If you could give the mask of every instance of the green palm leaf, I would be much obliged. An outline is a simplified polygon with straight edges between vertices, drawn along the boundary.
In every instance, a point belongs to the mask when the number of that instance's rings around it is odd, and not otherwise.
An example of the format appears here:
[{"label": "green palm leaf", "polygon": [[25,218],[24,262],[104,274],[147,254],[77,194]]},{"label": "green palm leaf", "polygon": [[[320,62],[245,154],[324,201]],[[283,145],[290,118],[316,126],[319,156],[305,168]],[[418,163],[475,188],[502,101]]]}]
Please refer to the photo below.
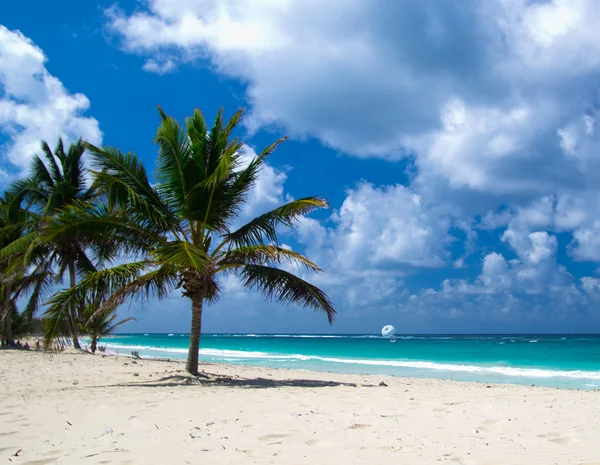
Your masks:
[{"label": "green palm leaf", "polygon": [[236,269],[247,264],[267,264],[272,265],[277,264],[288,263],[297,267],[305,267],[308,271],[315,272],[319,272],[323,270],[301,254],[285,248],[273,245],[257,244],[259,245],[244,246],[234,249],[229,250],[220,255],[217,271],[232,269]]},{"label": "green palm leaf", "polygon": [[187,241],[172,241],[156,248],[153,254],[159,263],[176,266],[182,269],[189,269],[194,270],[202,274],[208,274],[212,269],[212,263],[204,250]]},{"label": "green palm leaf", "polygon": [[250,245],[267,242],[277,242],[277,226],[282,225],[288,227],[293,227],[294,221],[318,208],[324,208],[329,205],[325,200],[318,197],[307,197],[307,198],[296,200],[277,208],[254,219],[237,230],[225,235],[223,244],[227,244],[231,243],[235,246],[241,246]]},{"label": "green palm leaf", "polygon": [[245,287],[252,288],[259,290],[267,301],[276,300],[283,303],[293,303],[305,307],[324,312],[327,316],[329,322],[332,323],[335,317],[336,312],[331,302],[325,293],[315,286],[286,271],[279,269],[261,265],[247,265],[239,271]]}]

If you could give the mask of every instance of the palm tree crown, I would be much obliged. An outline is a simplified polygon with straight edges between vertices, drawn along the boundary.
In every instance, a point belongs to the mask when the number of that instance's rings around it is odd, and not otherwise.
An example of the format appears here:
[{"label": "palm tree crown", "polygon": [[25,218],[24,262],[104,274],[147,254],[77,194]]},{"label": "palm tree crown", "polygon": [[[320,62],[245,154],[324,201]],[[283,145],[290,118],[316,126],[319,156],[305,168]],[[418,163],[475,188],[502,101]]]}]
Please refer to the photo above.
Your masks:
[{"label": "palm tree crown", "polygon": [[[39,272],[52,273],[56,280],[61,280],[68,273],[71,287],[76,286],[77,276],[96,270],[94,263],[88,256],[92,245],[88,237],[81,236],[78,231],[72,230],[67,234],[62,234],[60,229],[56,228],[56,223],[62,224],[65,211],[71,206],[92,201],[97,198],[97,191],[93,186],[88,187],[83,159],[87,144],[81,140],[69,146],[65,153],[63,140],[59,138],[56,148],[53,153],[46,141],[41,142],[42,156],[33,156],[30,176],[17,182],[11,190],[26,200],[39,214],[34,228],[30,223],[29,232],[2,252],[4,254],[21,254],[29,266],[34,264]],[[77,333],[79,309],[70,304],[68,328],[72,338],[74,347],[79,348]],[[42,287],[48,284],[44,281],[39,281],[30,300],[30,316],[37,309]]]}]

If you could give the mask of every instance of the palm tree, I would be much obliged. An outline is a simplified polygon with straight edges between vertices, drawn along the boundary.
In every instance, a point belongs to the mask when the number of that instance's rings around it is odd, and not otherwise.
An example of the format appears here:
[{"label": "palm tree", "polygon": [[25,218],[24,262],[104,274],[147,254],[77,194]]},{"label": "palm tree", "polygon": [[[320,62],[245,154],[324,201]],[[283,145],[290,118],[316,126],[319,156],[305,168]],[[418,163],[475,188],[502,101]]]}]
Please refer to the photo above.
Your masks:
[{"label": "palm tree", "polygon": [[[88,188],[83,158],[87,145],[81,140],[72,144],[65,153],[63,141],[59,138],[56,148],[53,153],[46,141],[41,142],[41,148],[45,161],[39,156],[33,157],[30,177],[17,182],[12,190],[27,199],[40,213],[38,224],[17,244],[13,244],[6,253],[23,253],[28,260],[33,260],[33,249],[38,251],[37,257],[43,256],[43,270],[48,272],[55,268],[55,279],[60,282],[68,272],[70,287],[76,287],[78,276],[97,269],[88,255],[90,242],[85,242],[78,232],[73,230],[68,234],[47,234],[47,229],[67,207],[84,202],[91,202],[98,196],[94,186]],[[68,319],[69,332],[75,348],[80,348],[78,337],[78,307],[70,305]],[[30,300],[32,310],[37,309],[38,300]],[[39,289],[34,289],[35,297]]]},{"label": "palm tree", "polygon": [[[14,271],[9,269],[11,265],[6,257],[0,260],[0,331],[2,343],[14,344],[14,340],[12,332],[12,321],[13,307],[11,299],[12,289],[12,282]],[[21,228],[15,224],[20,220],[15,217],[15,202],[5,193],[0,199],[0,250],[21,235]]]},{"label": "palm tree", "polygon": [[[50,285],[50,275],[45,271],[43,258],[37,255],[37,250],[32,254],[36,257],[29,263],[25,262],[23,254],[0,254],[0,332],[2,339],[11,346],[14,342],[12,329],[14,325],[13,316],[19,315],[25,325],[31,323],[37,303],[47,292]],[[23,199],[10,188],[0,198],[0,252],[20,241],[37,219],[37,215],[22,206]],[[27,292],[31,292],[31,297],[22,314],[18,313],[16,303],[20,296]]]},{"label": "palm tree", "polygon": [[136,247],[143,256],[141,260],[87,274],[76,288],[65,291],[51,300],[49,312],[61,313],[65,303],[74,299],[80,301],[91,294],[102,297],[110,295],[105,304],[112,307],[134,297],[166,297],[176,288],[183,288],[182,294],[191,300],[191,322],[190,341],[186,369],[190,374],[197,374],[203,308],[206,303],[214,302],[220,295],[219,276],[229,273],[236,274],[245,287],[260,290],[267,299],[296,304],[324,312],[331,324],[336,314],[327,294],[289,271],[276,267],[284,263],[302,267],[311,272],[321,271],[319,267],[300,254],[278,245],[277,230],[279,226],[292,227],[297,219],[318,208],[327,207],[327,201],[317,197],[308,197],[292,201],[262,215],[235,229],[233,224],[266,159],[284,139],[269,146],[249,163],[244,165],[241,154],[243,143],[231,135],[242,116],[241,109],[225,124],[220,110],[210,130],[201,112],[196,110],[183,127],[174,119],[166,115],[159,106],[161,121],[155,140],[159,148],[157,182],[152,185],[143,165],[134,153],[122,154],[118,149],[89,147],[98,170],[95,174],[97,186],[103,191],[108,203],[108,210],[104,211],[91,204],[79,204],[73,213],[75,224],[66,222],[62,231],[105,228],[102,234],[109,235],[130,251]]},{"label": "palm tree", "polygon": [[91,338],[90,348],[92,353],[96,352],[98,342],[101,338],[110,334],[118,327],[135,319],[130,317],[121,320],[115,323],[114,321],[117,317],[115,310],[108,308],[102,308],[99,312],[97,304],[89,303],[84,309],[82,317],[81,330]]},{"label": "palm tree", "polygon": [[[0,332],[2,336],[2,341],[14,345],[13,331],[13,316],[16,312],[16,301],[22,291],[30,281],[28,276],[24,275],[25,269],[21,257],[6,257],[0,257]],[[21,208],[22,199],[9,191],[0,196],[0,250],[22,237],[26,229],[26,223],[27,212]]]}]

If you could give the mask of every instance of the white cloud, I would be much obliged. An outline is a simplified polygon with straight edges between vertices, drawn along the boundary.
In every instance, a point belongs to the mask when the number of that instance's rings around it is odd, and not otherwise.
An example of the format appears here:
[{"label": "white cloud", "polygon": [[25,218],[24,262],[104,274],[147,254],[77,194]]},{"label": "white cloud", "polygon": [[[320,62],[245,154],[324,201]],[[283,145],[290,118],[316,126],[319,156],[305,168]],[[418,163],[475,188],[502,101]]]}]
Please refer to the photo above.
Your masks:
[{"label": "white cloud", "polygon": [[[246,87],[251,113],[246,122],[251,129],[277,124],[292,137],[314,136],[327,145],[359,157],[413,158],[416,172],[409,186],[375,186],[365,182],[348,191],[344,202],[327,223],[305,218],[296,233],[309,255],[329,271],[318,279],[355,306],[368,306],[369,302],[415,311],[447,305],[454,319],[477,310],[477,305],[495,308],[500,316],[522,309],[539,313],[544,305],[584,304],[584,281],[576,281],[557,260],[558,233],[573,234],[570,253],[574,259],[600,261],[600,208],[600,146],[597,103],[600,68],[600,12],[594,0],[491,0],[428,2],[380,2],[375,8],[371,0],[330,1],[226,0],[149,0],[145,7],[129,13],[112,7],[108,13],[108,28],[121,39],[123,50],[145,56],[149,70],[168,62],[170,68],[201,60],[211,62],[217,72],[239,79]],[[499,251],[482,253],[481,272],[472,280],[444,280],[439,289],[407,294],[402,277],[421,269],[454,266],[459,273],[476,247],[477,229],[493,235],[499,227],[505,244],[516,254],[516,260]],[[284,174],[274,172],[261,200],[282,199]],[[464,232],[464,255],[451,254],[452,229]],[[536,303],[529,309],[523,295],[535,295]]]},{"label": "white cloud", "polygon": [[305,248],[307,256],[321,266],[326,272],[311,279],[326,290],[348,318],[358,316],[367,308],[377,308],[379,312],[395,308],[395,301],[400,293],[405,292],[404,277],[426,269],[433,269],[450,265],[450,255],[448,249],[452,241],[449,231],[451,224],[449,216],[435,206],[427,204],[408,188],[398,185],[377,187],[362,181],[353,189],[349,189],[340,208],[332,213],[328,221],[321,222],[312,218],[303,218],[296,230],[296,238]]},{"label": "white cloud", "polygon": [[146,71],[161,75],[169,73],[176,69],[176,65],[173,60],[169,59],[163,60],[154,60],[150,59],[143,65],[142,69]]},{"label": "white cloud", "polygon": [[377,188],[370,184],[362,183],[355,189],[347,192],[347,196],[334,218],[336,225],[332,245],[339,250],[340,257],[343,261],[358,260],[376,265],[388,263],[404,264],[415,267],[438,267],[443,265],[447,257],[446,248],[450,241],[448,233],[449,219],[445,218],[432,206],[422,204],[421,198],[408,188],[398,185]]},{"label": "white cloud", "polygon": [[[505,227],[514,215],[529,224],[520,228],[528,233],[540,228],[572,232],[582,227],[572,248],[575,257],[599,256],[576,252],[576,246],[586,239],[595,212],[586,202],[600,191],[600,144],[596,103],[600,74],[600,11],[593,0],[551,0],[537,3],[526,0],[479,0],[466,4],[453,1],[433,3],[387,2],[374,9],[371,1],[294,1],[207,0],[185,1],[150,0],[144,8],[128,13],[113,7],[108,12],[108,28],[121,39],[124,50],[148,57],[146,67],[169,62],[169,68],[198,60],[210,60],[217,71],[246,82],[251,113],[246,122],[252,128],[277,124],[292,136],[312,135],[328,145],[358,156],[374,156],[394,159],[413,155],[416,173],[410,189],[427,204],[438,205],[456,220],[469,225],[474,214],[483,216],[479,228]],[[398,240],[372,255],[382,258],[405,246]],[[550,199],[550,213],[541,210],[544,199]],[[532,218],[547,213],[552,218]]]},{"label": "white cloud", "polygon": [[598,278],[588,277],[585,277],[581,278],[582,287],[586,292],[591,293],[597,293],[600,289],[600,281]]},{"label": "white cloud", "polygon": [[67,91],[59,79],[51,75],[45,68],[46,57],[41,49],[19,31],[11,31],[0,25],[0,133],[5,139],[3,144],[4,159],[0,159],[0,174],[9,175],[18,175],[28,168],[31,157],[39,151],[40,141],[45,139],[52,147],[61,136],[67,143],[76,141],[80,137],[94,144],[101,144],[102,134],[96,119],[81,115],[89,108],[90,104],[86,96],[78,93],[72,94]]},{"label": "white cloud", "polygon": [[483,262],[483,267],[482,272],[479,278],[480,281],[486,289],[511,289],[513,279],[509,271],[509,266],[505,259],[501,254],[493,252],[485,256]]},{"label": "white cloud", "polygon": [[407,269],[416,268],[433,268],[443,266],[449,258],[447,251],[451,238],[448,233],[450,219],[440,211],[436,211],[435,206],[423,204],[419,196],[403,185],[376,187],[363,181],[354,189],[348,190],[346,197],[340,208],[331,217],[334,227],[327,229],[314,220],[305,218],[298,229],[298,238],[308,246],[309,251],[319,248],[322,255],[325,251],[329,256],[323,260],[343,273],[344,269],[355,270],[365,266],[378,268],[393,266]]},{"label": "white cloud", "polygon": [[588,227],[581,228],[574,232],[573,237],[573,247],[572,251],[575,258],[579,260],[587,260],[596,262],[600,262],[600,220],[596,220]]},{"label": "white cloud", "polygon": [[556,151],[560,144],[557,132],[567,110],[573,114],[584,109],[570,98],[593,90],[600,67],[600,34],[596,26],[600,16],[593,0],[531,2],[524,0],[480,0],[467,5],[450,1],[428,5],[405,2],[385,3],[374,9],[371,1],[363,0],[322,2],[314,0],[299,2],[270,0],[186,1],[149,0],[146,8],[129,14],[114,7],[108,11],[109,29],[122,38],[124,49],[147,56],[150,64],[158,58],[179,64],[208,57],[220,71],[248,82],[248,97],[252,104],[253,125],[282,124],[291,134],[316,136],[328,144],[357,155],[402,156],[407,145],[423,157],[422,169],[437,168],[452,185],[499,190],[537,187],[520,178],[510,182],[506,167],[509,163],[543,162],[547,157],[532,151],[541,131],[556,136],[547,142]]}]

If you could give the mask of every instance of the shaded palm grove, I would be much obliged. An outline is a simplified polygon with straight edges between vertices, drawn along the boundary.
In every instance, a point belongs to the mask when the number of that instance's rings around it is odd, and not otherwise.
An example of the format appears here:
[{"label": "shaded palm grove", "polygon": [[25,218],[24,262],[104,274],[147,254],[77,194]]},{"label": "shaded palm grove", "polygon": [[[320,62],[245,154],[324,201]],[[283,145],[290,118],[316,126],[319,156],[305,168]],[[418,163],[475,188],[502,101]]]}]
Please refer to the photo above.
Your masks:
[{"label": "shaded palm grove", "polygon": [[[79,331],[89,335],[95,351],[98,339],[124,322],[115,322],[117,307],[132,299],[166,298],[178,291],[191,302],[190,344],[186,368],[191,374],[197,374],[203,309],[220,297],[219,277],[233,273],[246,288],[258,290],[269,300],[295,304],[324,312],[331,323],[336,312],[325,292],[296,275],[296,271],[319,272],[320,268],[302,255],[278,245],[277,230],[282,227],[293,227],[295,221],[316,209],[326,207],[326,201],[315,196],[290,201],[241,225],[238,216],[267,158],[284,139],[269,146],[249,162],[242,157],[243,143],[232,134],[243,116],[240,110],[227,122],[220,111],[209,128],[199,109],[181,125],[159,108],[160,122],[155,141],[159,149],[156,170],[152,182],[144,165],[135,153],[124,153],[113,147],[95,147],[80,141],[66,149],[60,139],[54,151],[43,141],[41,157],[34,157],[30,177],[13,183],[0,202],[0,288],[3,341],[11,343],[11,319],[17,301],[26,301],[22,315],[30,321],[43,304],[45,347],[62,338],[70,338],[74,347],[79,347]],[[68,277],[68,283],[57,290],[64,277]]]}]

